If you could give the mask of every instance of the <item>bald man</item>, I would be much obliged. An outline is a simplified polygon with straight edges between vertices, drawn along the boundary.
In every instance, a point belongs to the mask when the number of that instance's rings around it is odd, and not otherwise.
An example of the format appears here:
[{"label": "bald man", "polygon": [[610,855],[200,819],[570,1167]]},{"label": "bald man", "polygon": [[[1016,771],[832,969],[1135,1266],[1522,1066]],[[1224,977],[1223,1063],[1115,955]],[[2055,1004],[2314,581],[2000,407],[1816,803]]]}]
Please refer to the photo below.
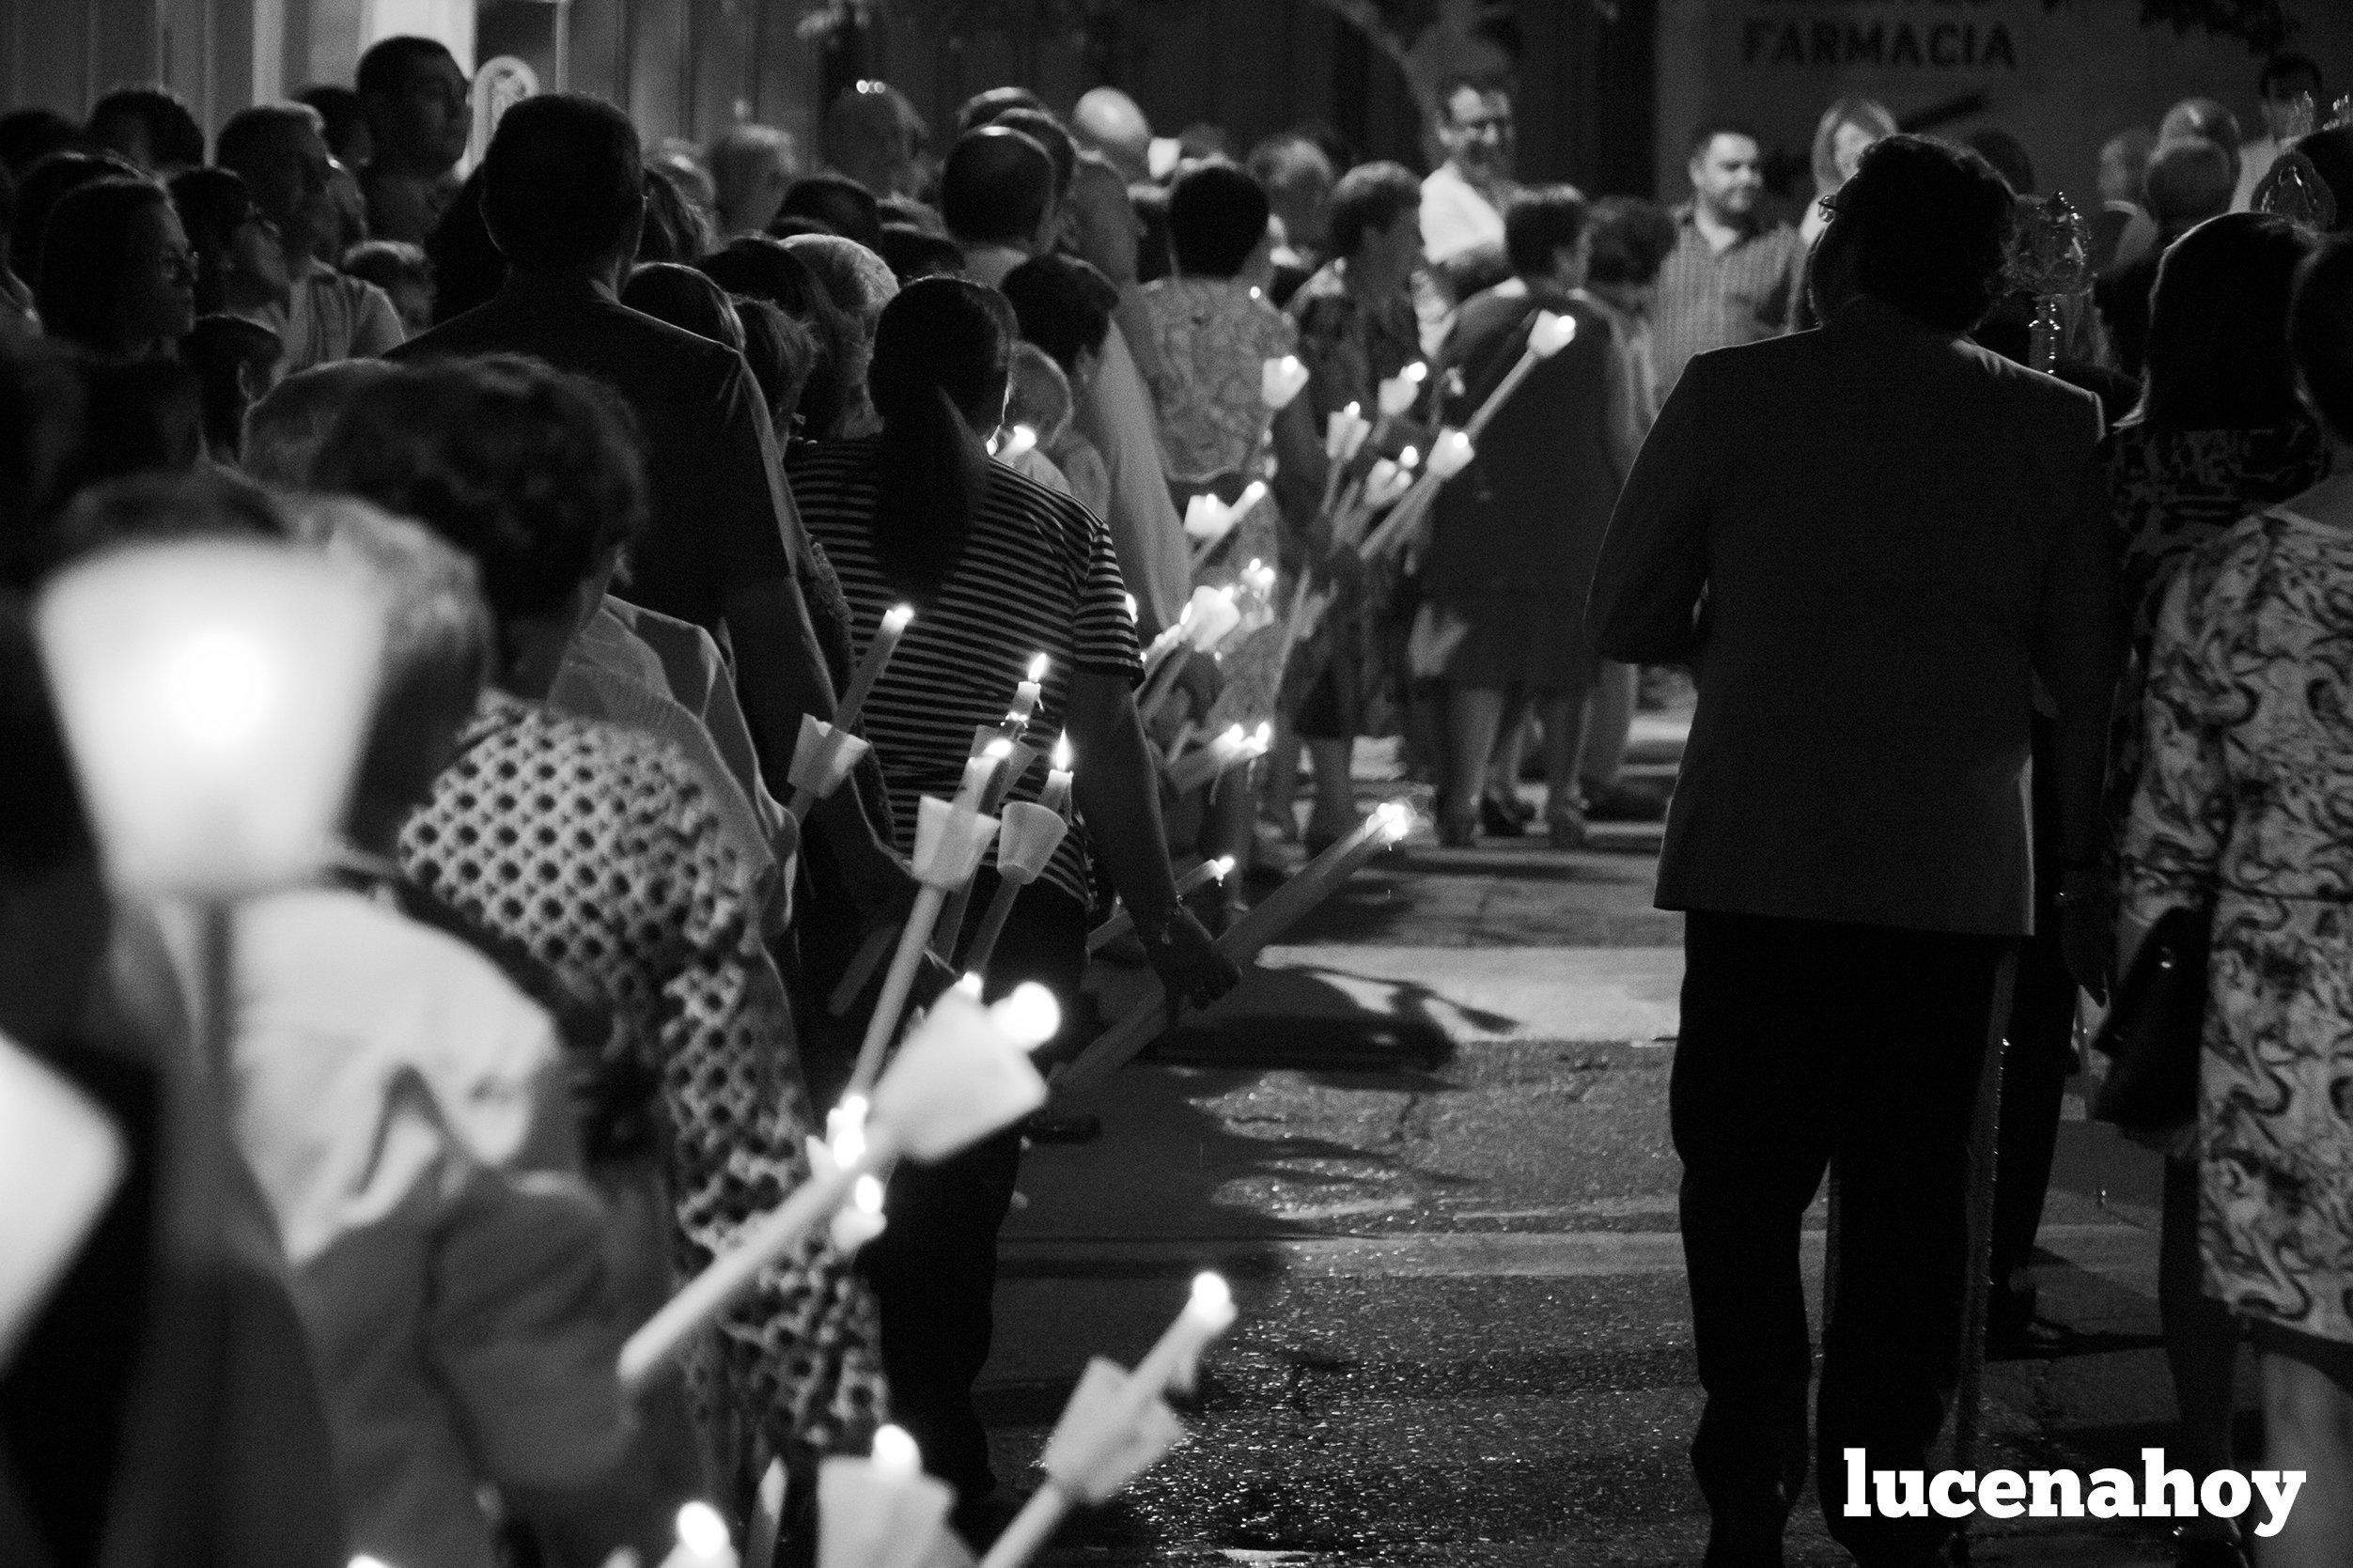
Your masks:
[{"label": "bald man", "polygon": [[1154,138],[1148,121],[1133,99],[1120,89],[1105,86],[1092,89],[1081,97],[1072,114],[1071,130],[1082,146],[1107,157],[1128,183],[1140,183],[1150,179],[1150,148]]}]

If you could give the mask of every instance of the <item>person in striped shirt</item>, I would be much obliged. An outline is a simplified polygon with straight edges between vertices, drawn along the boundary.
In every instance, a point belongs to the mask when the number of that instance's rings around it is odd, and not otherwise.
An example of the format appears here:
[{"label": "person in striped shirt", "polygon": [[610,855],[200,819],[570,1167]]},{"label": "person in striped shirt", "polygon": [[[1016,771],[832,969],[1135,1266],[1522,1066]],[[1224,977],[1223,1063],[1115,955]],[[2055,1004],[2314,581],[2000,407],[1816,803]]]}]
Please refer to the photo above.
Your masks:
[{"label": "person in striped shirt", "polygon": [[[1237,973],[1176,898],[1164,847],[1153,763],[1131,696],[1141,661],[1108,527],[1078,504],[990,459],[984,442],[1001,423],[1018,324],[1005,296],[964,278],[934,277],[912,283],[881,311],[869,380],[882,429],[871,437],[795,446],[787,467],[804,518],[840,576],[859,643],[869,644],[890,607],[911,600],[918,613],[865,706],[864,729],[886,773],[901,847],[912,847],[918,797],[956,794],[976,726],[999,723],[1034,658],[1048,656],[1043,693],[1024,737],[1039,759],[1012,790],[1013,800],[1037,800],[1048,751],[1066,729],[1075,749],[1078,823],[1042,877],[1021,893],[986,979],[991,995],[1023,980],[1047,984],[1069,1008],[1084,969],[1092,877],[1097,864],[1123,896],[1170,995],[1201,1004],[1231,988]],[[891,1180],[888,1230],[863,1256],[882,1310],[882,1344],[896,1419],[919,1439],[928,1469],[958,1489],[958,1526],[982,1540],[1005,1517],[971,1389],[989,1353],[996,1240],[1017,1176],[1021,1138],[1009,1131],[934,1168],[904,1167]],[[985,870],[972,908],[986,908],[994,876]]]}]

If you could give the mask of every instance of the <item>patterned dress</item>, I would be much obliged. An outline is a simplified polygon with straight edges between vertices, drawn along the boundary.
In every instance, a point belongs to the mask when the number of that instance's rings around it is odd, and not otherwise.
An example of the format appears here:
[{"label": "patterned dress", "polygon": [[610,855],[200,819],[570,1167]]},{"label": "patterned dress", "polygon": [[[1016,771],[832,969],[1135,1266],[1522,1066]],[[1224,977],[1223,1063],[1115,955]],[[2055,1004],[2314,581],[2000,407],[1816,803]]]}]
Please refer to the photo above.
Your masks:
[{"label": "patterned dress", "polygon": [[[1261,396],[1263,364],[1296,351],[1298,328],[1254,287],[1232,280],[1169,278],[1146,286],[1144,292],[1161,370],[1154,385],[1164,460],[1172,489],[1187,501],[1195,493],[1213,492],[1230,504],[1250,480],[1266,477],[1266,438],[1273,416]],[[1272,715],[1280,685],[1288,598],[1277,589],[1276,619],[1221,649],[1222,693],[1203,722],[1205,733],[1215,734],[1237,722],[1251,726]],[[1253,509],[1194,578],[1196,587],[1231,585],[1253,558],[1273,565],[1281,554],[1277,507],[1271,497]]]},{"label": "patterned dress", "polygon": [[2122,826],[2142,768],[2142,697],[2143,671],[2158,609],[2174,574],[2190,552],[2217,537],[2252,512],[2303,492],[2327,474],[2330,447],[2317,427],[2306,421],[2272,429],[2174,429],[2134,420],[2118,426],[2103,444],[2111,526],[2117,554],[2120,600],[2131,633],[2110,735],[2106,821]]},{"label": "patterned dress", "polygon": [[[1322,737],[1385,732],[1403,703],[1395,686],[1403,651],[1390,623],[1398,587],[1394,567],[1378,566],[1342,593],[1313,639],[1294,652],[1291,669],[1285,673],[1286,691],[1304,694],[1298,715],[1301,734]],[[1329,263],[1303,286],[1286,309],[1299,329],[1298,353],[1312,375],[1304,394],[1319,439],[1329,414],[1355,402],[1365,418],[1377,418],[1378,385],[1422,358],[1419,323],[1410,296],[1401,292],[1376,304],[1361,300],[1348,288],[1346,260]],[[1285,518],[1296,536],[1315,520]],[[1377,456],[1369,442],[1357,461],[1364,467]],[[1397,436],[1393,447],[1422,438],[1416,434]]]},{"label": "patterned dress", "polygon": [[2192,555],[2165,598],[2151,649],[2143,710],[2145,758],[2123,839],[2123,912],[2152,923],[2170,906],[2213,903],[2214,940],[2202,1071],[2202,1242],[2208,1291],[2238,1312],[2315,1337],[2353,1343],[2353,535],[2277,509],[2247,520]]},{"label": "patterned dress", "polygon": [[[670,747],[630,730],[569,717],[491,691],[460,736],[460,752],[401,836],[404,871],[491,930],[519,943],[616,1019],[611,1051],[659,1089],[666,1125],[674,1267],[682,1278],[700,1270],[740,1229],[810,1176],[803,1143],[813,1127],[782,983],[758,941],[756,889],[693,768]],[[770,1457],[862,1442],[880,1417],[884,1397],[873,1301],[841,1258],[820,1238],[766,1270],[688,1365],[691,1393],[715,1471],[739,1494]]]}]

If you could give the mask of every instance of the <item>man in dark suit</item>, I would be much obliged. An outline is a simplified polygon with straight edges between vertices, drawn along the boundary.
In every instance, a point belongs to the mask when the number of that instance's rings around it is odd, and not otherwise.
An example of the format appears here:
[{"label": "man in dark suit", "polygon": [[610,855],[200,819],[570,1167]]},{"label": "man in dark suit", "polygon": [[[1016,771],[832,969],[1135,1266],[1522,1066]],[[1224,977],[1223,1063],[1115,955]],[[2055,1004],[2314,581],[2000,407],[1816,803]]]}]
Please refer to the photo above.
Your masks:
[{"label": "man in dark suit", "polygon": [[1847,1518],[1844,1450],[1864,1449],[1870,1469],[1922,1467],[1956,1378],[1966,1273],[1967,1139],[2002,966],[2033,922],[2029,734],[2040,692],[2052,712],[2069,968],[2096,987],[2101,968],[2096,858],[2104,727],[2113,681],[2114,613],[2095,399],[1965,341],[1996,296],[2012,215],[2011,193],[1976,155],[1900,135],[1874,147],[1846,189],[1814,262],[1824,329],[1695,357],[1664,409],[1612,519],[1590,610],[1606,657],[1692,666],[1700,698],[1662,852],[1659,904],[1688,912],[1681,1031],[1671,1093],[1672,1131],[1684,1164],[1681,1218],[1706,1407],[1691,1452],[1713,1518],[1708,1565],[1778,1564],[1784,1519],[1806,1473],[1810,1349],[1799,1258],[1800,1221],[1828,1168],[1839,1172],[1843,1203],[1835,1309],[1826,1327],[1818,1416],[1821,1490],[1831,1532],[1868,1565],[1941,1561],[1951,1525],[1940,1517]]},{"label": "man in dark suit", "polygon": [[[741,353],[621,305],[616,293],[633,260],[645,210],[639,136],[614,106],[582,95],[546,95],[516,104],[501,120],[482,165],[483,218],[508,268],[498,296],[402,346],[396,360],[517,351],[611,384],[631,407],[643,445],[652,517],[619,591],[633,602],[706,628],[731,655],[743,707],[765,776],[778,786],[787,775],[803,713],[832,717],[835,687],[803,592],[816,559],[785,481],[765,404]],[[877,919],[901,900],[907,879],[870,826],[855,790],[842,790],[815,809],[813,844]]]}]

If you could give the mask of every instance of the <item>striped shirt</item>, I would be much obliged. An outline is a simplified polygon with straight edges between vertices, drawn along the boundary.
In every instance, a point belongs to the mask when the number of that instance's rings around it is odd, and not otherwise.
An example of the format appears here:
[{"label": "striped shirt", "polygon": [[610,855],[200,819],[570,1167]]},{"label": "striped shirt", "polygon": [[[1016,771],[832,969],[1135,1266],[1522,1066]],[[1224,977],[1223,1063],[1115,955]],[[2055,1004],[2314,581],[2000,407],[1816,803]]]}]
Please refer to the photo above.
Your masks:
[{"label": "striped shirt", "polygon": [[1795,230],[1784,225],[1754,228],[1720,253],[1699,230],[1690,206],[1676,210],[1677,243],[1660,270],[1652,314],[1656,375],[1661,396],[1672,391],[1691,356],[1783,334],[1794,325],[1805,272],[1806,247]]},{"label": "striped shirt", "polygon": [[[1052,661],[1024,743],[1040,754],[1010,798],[1036,800],[1042,786],[1052,748],[1063,727],[1070,671],[1080,668],[1132,682],[1140,674],[1139,651],[1111,534],[1100,520],[1072,501],[993,463],[987,492],[958,566],[908,629],[865,707],[861,730],[876,750],[889,787],[897,844],[912,852],[919,796],[951,799],[958,789],[975,726],[1002,722],[1033,658],[1042,651]],[[907,597],[883,578],[869,539],[876,501],[874,439],[794,445],[787,457],[790,484],[808,528],[836,569],[851,610],[852,632],[862,657],[886,611]],[[1068,834],[1044,877],[1083,905],[1091,898],[1083,832]]]}]

